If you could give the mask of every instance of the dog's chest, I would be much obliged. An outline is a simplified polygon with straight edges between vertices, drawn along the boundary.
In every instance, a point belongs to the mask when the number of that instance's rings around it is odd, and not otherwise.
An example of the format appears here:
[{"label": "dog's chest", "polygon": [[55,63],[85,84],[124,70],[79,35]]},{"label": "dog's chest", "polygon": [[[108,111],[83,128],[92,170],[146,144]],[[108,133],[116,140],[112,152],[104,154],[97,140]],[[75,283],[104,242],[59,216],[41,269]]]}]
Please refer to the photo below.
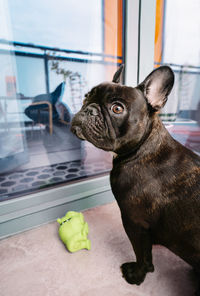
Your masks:
[{"label": "dog's chest", "polygon": [[114,167],[110,175],[110,179],[112,191],[121,209],[126,208],[126,211],[130,211],[133,212],[138,213],[139,216],[146,216],[156,210],[157,205],[158,201],[157,202],[156,194],[158,187],[156,188],[158,185],[156,181],[152,182],[151,179],[151,174],[145,170],[138,166],[133,164],[125,164],[118,166]]},{"label": "dog's chest", "polygon": [[160,208],[161,210],[160,200],[157,195],[157,191],[156,186],[159,187],[156,181],[151,182],[151,175],[146,172],[150,170],[145,171],[137,166],[131,165],[124,165],[114,168],[111,172],[110,179],[112,191],[118,204],[122,214],[127,219],[135,224],[139,225],[147,229],[150,227],[154,227],[160,216]]}]

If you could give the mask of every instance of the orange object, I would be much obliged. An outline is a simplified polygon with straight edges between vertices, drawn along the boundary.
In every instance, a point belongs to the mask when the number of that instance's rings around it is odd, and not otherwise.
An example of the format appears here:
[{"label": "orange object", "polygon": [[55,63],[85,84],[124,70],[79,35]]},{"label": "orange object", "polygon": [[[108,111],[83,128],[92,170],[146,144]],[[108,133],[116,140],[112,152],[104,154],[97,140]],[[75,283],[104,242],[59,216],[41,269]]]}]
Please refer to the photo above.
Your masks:
[{"label": "orange object", "polygon": [[[104,0],[104,54],[111,55],[115,57],[105,57],[104,60],[108,62],[121,63],[122,63],[122,59],[117,58],[120,57],[122,58],[123,52],[123,0]],[[117,65],[116,66],[110,67],[111,69],[107,72],[113,73],[116,69]],[[108,79],[111,77],[105,77],[108,78]],[[108,73],[109,76],[111,75]]]},{"label": "orange object", "polygon": [[[104,53],[109,55],[118,56],[122,57],[122,37],[123,31],[122,27],[123,19],[123,5],[122,0],[105,0],[104,3]],[[117,61],[115,60],[117,59],[109,58],[109,57],[104,59],[107,61]],[[119,62],[121,62],[121,60],[117,60]]]},{"label": "orange object", "polygon": [[[154,58],[154,62],[159,64],[162,60],[163,48],[163,24],[164,8],[164,4],[165,0],[157,0],[156,5],[156,16],[155,35],[155,43]],[[160,65],[155,65],[155,67],[158,67]]]}]

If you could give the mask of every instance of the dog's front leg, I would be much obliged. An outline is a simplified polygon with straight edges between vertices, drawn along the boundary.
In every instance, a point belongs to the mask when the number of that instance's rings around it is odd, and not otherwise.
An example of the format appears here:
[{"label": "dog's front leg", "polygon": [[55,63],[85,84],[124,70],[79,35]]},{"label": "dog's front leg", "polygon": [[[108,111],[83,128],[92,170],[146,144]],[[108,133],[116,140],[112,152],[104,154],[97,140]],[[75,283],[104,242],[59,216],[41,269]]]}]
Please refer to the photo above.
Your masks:
[{"label": "dog's front leg", "polygon": [[121,270],[124,278],[125,278],[128,283],[140,285],[144,280],[147,272],[152,272],[154,271],[154,267],[152,263],[152,244],[151,240],[150,231],[146,229],[141,226],[132,223],[122,216],[122,219],[125,230],[130,240],[134,250],[136,257],[136,262],[133,262],[125,263],[121,266]]}]

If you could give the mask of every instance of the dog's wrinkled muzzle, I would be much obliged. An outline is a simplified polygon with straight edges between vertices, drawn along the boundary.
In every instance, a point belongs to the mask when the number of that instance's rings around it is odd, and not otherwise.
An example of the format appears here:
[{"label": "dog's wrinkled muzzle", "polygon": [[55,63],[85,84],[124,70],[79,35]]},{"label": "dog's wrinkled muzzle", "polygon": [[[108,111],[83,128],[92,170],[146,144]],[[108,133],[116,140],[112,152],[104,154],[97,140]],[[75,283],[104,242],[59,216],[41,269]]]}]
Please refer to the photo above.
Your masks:
[{"label": "dog's wrinkled muzzle", "polygon": [[73,117],[71,125],[71,130],[78,138],[82,140],[86,140],[90,142],[95,146],[101,149],[108,151],[112,151],[113,147],[113,139],[111,138],[109,129],[111,129],[110,124],[107,124],[107,120],[110,122],[107,118],[109,114],[104,114],[105,112],[102,107],[95,103],[90,104],[82,107],[80,111]]},{"label": "dog's wrinkled muzzle", "polygon": [[83,106],[82,108],[74,117],[71,124],[71,132],[75,134],[78,138],[82,140],[86,140],[86,139],[83,134],[82,127],[82,126],[84,123],[86,126],[86,122],[88,122],[90,116],[98,116],[100,111],[100,105],[99,107],[96,103],[92,103],[85,108]]}]

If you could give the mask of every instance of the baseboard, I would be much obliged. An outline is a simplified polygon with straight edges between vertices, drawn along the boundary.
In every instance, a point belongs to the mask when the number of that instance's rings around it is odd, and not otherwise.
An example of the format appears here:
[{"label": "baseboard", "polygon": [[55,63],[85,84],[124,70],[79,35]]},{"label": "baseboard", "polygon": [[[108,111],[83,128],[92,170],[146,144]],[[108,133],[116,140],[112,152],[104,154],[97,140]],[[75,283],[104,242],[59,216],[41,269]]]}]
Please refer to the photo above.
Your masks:
[{"label": "baseboard", "polygon": [[112,194],[109,182],[109,175],[100,177],[87,180],[48,190],[43,191],[0,203],[0,239],[16,234],[55,220],[59,217],[62,217],[69,210],[81,211],[87,209],[111,202],[115,199]]}]

